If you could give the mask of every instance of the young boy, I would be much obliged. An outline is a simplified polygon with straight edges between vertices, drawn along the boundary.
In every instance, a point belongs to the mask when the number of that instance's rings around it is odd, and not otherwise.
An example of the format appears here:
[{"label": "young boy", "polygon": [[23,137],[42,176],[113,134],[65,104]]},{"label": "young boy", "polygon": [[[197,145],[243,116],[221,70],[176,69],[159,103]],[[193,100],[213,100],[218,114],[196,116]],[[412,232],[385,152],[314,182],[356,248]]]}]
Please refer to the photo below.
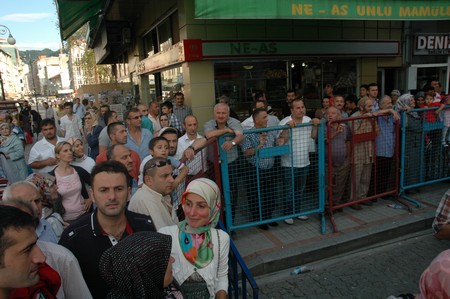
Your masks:
[{"label": "young boy", "polygon": [[169,126],[177,129],[179,133],[180,132],[184,132],[181,122],[184,120],[178,120],[178,119],[174,113],[173,115],[173,106],[172,102],[168,101],[166,101],[161,104],[161,111],[163,114],[167,114],[169,119]]},{"label": "young boy", "polygon": [[174,176],[173,188],[172,197],[172,204],[177,207],[181,198],[181,193],[176,191],[184,184],[186,176],[187,176],[189,169],[184,163],[182,163],[177,159],[172,156],[169,156],[169,143],[167,139],[163,137],[155,137],[150,141],[149,145],[149,149],[150,155],[143,159],[140,165],[140,173],[138,183],[139,186],[141,186],[143,182],[143,170],[145,165],[150,159],[155,158],[164,158],[170,161],[170,163],[174,169],[172,176]]}]

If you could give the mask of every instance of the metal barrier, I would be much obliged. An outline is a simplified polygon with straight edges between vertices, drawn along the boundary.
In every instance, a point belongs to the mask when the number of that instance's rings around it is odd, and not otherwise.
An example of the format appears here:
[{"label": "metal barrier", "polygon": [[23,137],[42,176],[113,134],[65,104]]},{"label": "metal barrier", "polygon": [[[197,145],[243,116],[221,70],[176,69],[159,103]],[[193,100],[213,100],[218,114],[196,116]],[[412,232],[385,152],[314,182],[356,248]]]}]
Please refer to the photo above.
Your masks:
[{"label": "metal barrier", "polygon": [[440,120],[435,114],[436,108],[427,108],[415,109],[408,112],[404,111],[402,114],[401,137],[401,163],[400,190],[400,195],[420,208],[420,203],[407,195],[407,191],[422,186],[450,179],[450,149],[446,145],[446,140],[447,136],[443,136],[444,122]]},{"label": "metal barrier", "polygon": [[[224,151],[221,147],[227,135],[220,136],[218,144],[224,196],[225,200],[225,224],[228,231],[274,222],[299,216],[303,216],[314,213],[321,213],[321,231],[325,234],[324,201],[324,178],[323,143],[316,145],[311,137],[312,123],[298,125],[293,128],[286,126],[271,127],[262,129],[244,130],[244,140],[239,148],[233,148],[234,153]],[[260,137],[266,139],[263,147],[258,146]]]},{"label": "metal barrier", "polygon": [[349,206],[358,210],[363,208],[359,204],[372,205],[372,200],[388,196],[397,197],[399,177],[398,173],[399,157],[398,153],[399,141],[399,122],[394,120],[392,115],[387,114],[378,116],[364,116],[341,119],[326,124],[327,165],[328,209],[334,233],[338,231],[334,218],[333,212]]},{"label": "metal barrier", "polygon": [[[194,179],[202,177],[206,177],[216,182],[221,190],[222,190],[219,160],[218,155],[217,140],[212,137],[203,148],[196,150],[194,158],[191,160],[187,160],[183,157],[180,161],[186,164],[189,168],[189,172],[186,181],[186,186]],[[254,279],[241,256],[233,241],[230,238],[229,265],[229,270],[228,275],[229,281],[228,298],[247,298],[248,294],[248,289],[251,288],[252,298],[259,298],[259,289]],[[227,231],[222,221],[219,221],[219,228],[225,231]]]}]

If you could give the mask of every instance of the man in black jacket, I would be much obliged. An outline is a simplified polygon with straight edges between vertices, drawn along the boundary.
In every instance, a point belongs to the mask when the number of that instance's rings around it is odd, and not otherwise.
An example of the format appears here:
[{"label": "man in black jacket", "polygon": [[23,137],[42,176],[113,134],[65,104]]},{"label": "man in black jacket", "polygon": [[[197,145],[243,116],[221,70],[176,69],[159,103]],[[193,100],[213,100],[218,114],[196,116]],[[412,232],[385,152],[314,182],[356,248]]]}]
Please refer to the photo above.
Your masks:
[{"label": "man in black jacket", "polygon": [[127,236],[135,232],[142,231],[156,231],[151,217],[126,210],[127,200],[129,198],[130,188],[127,178],[128,172],[124,165],[116,161],[105,161],[95,166],[91,172],[92,184],[93,200],[96,205],[96,209],[90,214],[84,216],[68,227],[63,233],[60,240],[60,244],[71,250],[78,260],[85,280],[94,298],[105,298],[107,294],[108,289],[99,272],[99,261],[101,256],[105,250],[115,245]]}]

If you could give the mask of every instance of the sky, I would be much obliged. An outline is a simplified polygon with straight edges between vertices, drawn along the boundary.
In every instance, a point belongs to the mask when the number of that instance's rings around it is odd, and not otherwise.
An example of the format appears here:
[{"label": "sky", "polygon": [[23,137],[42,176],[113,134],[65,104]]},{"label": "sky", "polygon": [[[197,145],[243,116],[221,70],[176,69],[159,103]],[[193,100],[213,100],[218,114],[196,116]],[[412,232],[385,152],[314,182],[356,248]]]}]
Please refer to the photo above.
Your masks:
[{"label": "sky", "polygon": [[[16,47],[20,50],[40,50],[46,48],[54,50],[59,50],[61,41],[58,23],[58,18],[55,5],[53,0],[0,0],[0,25],[5,25],[10,29],[11,33],[16,40]],[[0,38],[7,39],[9,34],[4,35],[0,35]]]}]

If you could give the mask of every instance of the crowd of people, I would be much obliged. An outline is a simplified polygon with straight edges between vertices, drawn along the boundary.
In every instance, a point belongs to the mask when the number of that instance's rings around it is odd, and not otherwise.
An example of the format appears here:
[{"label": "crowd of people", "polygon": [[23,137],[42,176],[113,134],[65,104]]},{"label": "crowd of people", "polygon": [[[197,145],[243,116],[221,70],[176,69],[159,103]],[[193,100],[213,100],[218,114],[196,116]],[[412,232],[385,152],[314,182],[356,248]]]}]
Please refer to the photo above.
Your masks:
[{"label": "crowd of people", "polygon": [[[42,138],[32,146],[27,163],[24,156],[24,142],[12,121],[0,125],[1,135],[0,156],[9,170],[3,170],[12,183],[4,190],[0,210],[0,244],[7,244],[0,248],[0,293],[9,298],[22,298],[28,294],[39,294],[48,298],[226,298],[228,289],[229,235],[216,228],[223,203],[221,192],[216,182],[202,176],[207,166],[204,151],[207,139],[225,136],[221,147],[226,153],[230,173],[239,173],[239,157],[243,156],[251,169],[258,168],[261,191],[270,195],[263,205],[262,220],[271,219],[273,211],[273,167],[278,162],[287,178],[295,173],[294,186],[286,185],[286,195],[282,200],[286,212],[292,214],[293,197],[295,206],[301,205],[310,166],[310,148],[317,140],[317,124],[329,123],[328,140],[333,143],[333,172],[339,187],[333,190],[333,202],[342,199],[350,172],[349,162],[354,163],[354,177],[359,178],[352,190],[353,209],[362,209],[357,202],[366,197],[369,191],[374,157],[386,158],[383,165],[392,165],[392,147],[377,147],[376,153],[365,142],[355,145],[352,154],[349,145],[351,135],[374,132],[375,138],[392,138],[393,125],[402,111],[411,112],[416,100],[410,93],[402,95],[396,90],[378,100],[378,84],[362,85],[360,97],[333,94],[333,86],[329,84],[324,87],[327,98],[322,107],[309,118],[303,99],[292,90],[287,91],[285,111],[290,111],[281,120],[270,112],[264,92],[255,93],[252,116],[242,121],[232,117],[225,95],[214,107],[214,118],[204,124],[204,137],[198,131],[198,121],[191,108],[184,104],[184,95],[180,92],[175,94],[173,102],[142,104],[128,110],[120,121],[116,112],[110,110],[108,104],[98,108],[87,105],[78,99],[63,104],[64,116],[56,117],[44,103],[46,117],[39,122]],[[423,107],[432,107],[430,97],[440,105],[434,115],[446,114],[444,99],[440,93],[425,87]],[[259,158],[258,151],[282,145],[291,145],[294,155],[282,155],[279,162],[272,156]],[[232,198],[237,198],[239,176],[231,175],[229,181]],[[289,129],[244,134],[244,130],[260,129],[288,125]],[[356,125],[349,126],[338,121],[350,117],[357,117]],[[265,231],[278,223],[272,222],[258,226]],[[229,211],[235,216],[237,203],[233,201]],[[382,115],[375,122],[363,116]],[[250,201],[258,198],[256,192],[249,193]],[[255,222],[259,220],[257,211],[252,211]],[[294,219],[285,219],[286,224],[294,224]],[[446,147],[448,138],[444,136],[441,141]],[[430,133],[430,142],[437,142]],[[303,214],[299,220],[308,220]],[[373,192],[383,193],[382,189]]]}]

